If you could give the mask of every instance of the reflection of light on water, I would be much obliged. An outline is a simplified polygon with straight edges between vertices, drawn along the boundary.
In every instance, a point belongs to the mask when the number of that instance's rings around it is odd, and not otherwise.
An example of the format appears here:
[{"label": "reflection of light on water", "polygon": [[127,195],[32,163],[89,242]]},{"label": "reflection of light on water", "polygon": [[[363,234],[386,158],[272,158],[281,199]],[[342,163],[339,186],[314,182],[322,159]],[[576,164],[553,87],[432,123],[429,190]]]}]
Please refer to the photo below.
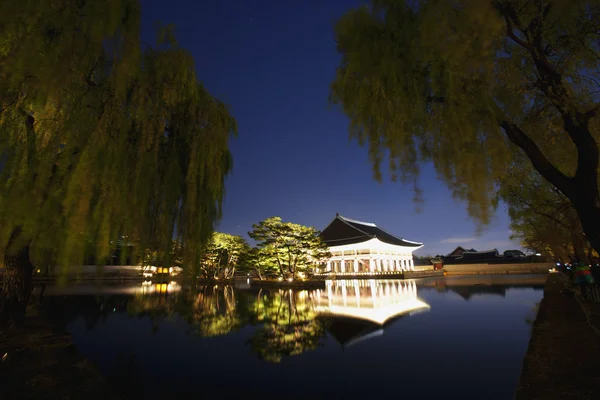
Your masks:
[{"label": "reflection of light on water", "polygon": [[137,293],[145,294],[162,293],[170,293],[179,292],[181,289],[181,285],[174,281],[168,283],[158,283],[154,284],[150,281],[143,281],[141,286],[137,288]]},{"label": "reflection of light on water", "polygon": [[396,316],[428,310],[431,306],[417,298],[417,289],[415,281],[383,280],[326,280],[326,290],[315,290],[313,297],[313,302],[315,306],[315,311],[322,315],[356,318],[370,321],[379,324],[383,324],[388,320]]}]

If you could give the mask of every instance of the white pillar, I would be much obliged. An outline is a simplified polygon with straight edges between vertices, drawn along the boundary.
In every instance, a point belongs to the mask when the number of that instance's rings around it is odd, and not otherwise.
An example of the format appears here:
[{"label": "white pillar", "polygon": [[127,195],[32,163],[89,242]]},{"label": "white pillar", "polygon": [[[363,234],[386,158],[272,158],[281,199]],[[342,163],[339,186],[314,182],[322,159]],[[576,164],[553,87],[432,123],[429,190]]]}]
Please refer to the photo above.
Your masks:
[{"label": "white pillar", "polygon": [[369,261],[369,268],[371,273],[373,273],[375,270],[375,264],[374,260],[372,256],[370,256]]},{"label": "white pillar", "polygon": [[357,258],[355,258],[354,261],[354,272],[357,273],[358,273],[358,271],[359,263]]},{"label": "white pillar", "polygon": [[340,272],[345,272],[345,260],[342,258],[340,261]]},{"label": "white pillar", "polygon": [[376,281],[372,280],[370,282],[370,287],[372,299],[373,305],[374,306],[376,305],[377,301],[376,289],[375,282]]},{"label": "white pillar", "polygon": [[410,262],[410,270],[414,271],[414,261],[411,257]]},{"label": "white pillar", "polygon": [[327,272],[329,273],[331,270],[331,262],[329,259],[327,262]]}]

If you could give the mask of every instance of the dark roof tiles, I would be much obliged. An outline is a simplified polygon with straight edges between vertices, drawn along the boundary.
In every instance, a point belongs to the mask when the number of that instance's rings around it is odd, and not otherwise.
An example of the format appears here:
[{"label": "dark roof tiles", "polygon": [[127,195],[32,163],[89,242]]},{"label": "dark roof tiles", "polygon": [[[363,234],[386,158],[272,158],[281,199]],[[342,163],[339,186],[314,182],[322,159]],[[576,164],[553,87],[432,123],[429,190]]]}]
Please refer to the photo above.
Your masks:
[{"label": "dark roof tiles", "polygon": [[336,213],[336,218],[321,232],[321,236],[328,246],[336,246],[360,243],[376,238],[382,242],[398,246],[413,247],[421,247],[423,243],[411,242],[395,236],[378,227],[373,223],[354,220],[345,218]]}]

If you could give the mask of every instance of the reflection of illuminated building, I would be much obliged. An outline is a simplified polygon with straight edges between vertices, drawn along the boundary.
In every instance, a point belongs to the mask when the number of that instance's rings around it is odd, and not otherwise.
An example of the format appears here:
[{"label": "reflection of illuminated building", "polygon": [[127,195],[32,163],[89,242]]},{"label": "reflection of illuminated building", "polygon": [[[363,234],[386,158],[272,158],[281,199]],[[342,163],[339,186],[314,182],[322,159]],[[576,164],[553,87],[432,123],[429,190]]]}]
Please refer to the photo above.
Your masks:
[{"label": "reflection of illuminated building", "polygon": [[158,283],[154,284],[150,281],[146,281],[142,283],[141,288],[138,289],[138,293],[145,294],[149,294],[158,293],[156,294],[165,293],[172,293],[181,291],[181,286],[179,283],[172,281],[168,283]]},{"label": "reflection of illuminated building", "polygon": [[335,281],[327,280],[326,289],[313,291],[313,302],[316,312],[321,316],[331,319],[330,333],[344,345],[348,346],[362,340],[383,334],[383,325],[404,316],[414,314],[418,312],[427,310],[431,307],[417,297],[417,288],[414,281],[386,280],[339,280]]}]

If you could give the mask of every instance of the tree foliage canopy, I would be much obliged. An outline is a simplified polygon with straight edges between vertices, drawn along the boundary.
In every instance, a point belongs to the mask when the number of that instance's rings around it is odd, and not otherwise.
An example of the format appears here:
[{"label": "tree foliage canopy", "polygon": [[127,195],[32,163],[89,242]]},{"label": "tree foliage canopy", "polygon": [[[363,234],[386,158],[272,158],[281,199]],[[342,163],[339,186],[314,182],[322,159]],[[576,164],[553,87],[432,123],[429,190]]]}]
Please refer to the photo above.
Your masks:
[{"label": "tree foliage canopy", "polygon": [[[489,221],[497,184],[519,148],[526,155],[536,170],[576,204],[579,213],[598,214],[597,168],[598,164],[598,117],[600,89],[600,2],[593,0],[552,1],[506,0],[426,0],[416,1],[372,0],[371,5],[349,12],[336,23],[335,32],[342,60],[331,88],[331,101],[340,104],[350,119],[350,135],[368,146],[376,177],[381,178],[380,165],[387,157],[393,175],[405,181],[416,178],[420,161],[430,161],[457,197],[467,200],[469,214],[484,223]],[[589,227],[588,236],[596,228]]]},{"label": "tree foliage canopy", "polygon": [[274,260],[282,277],[295,277],[298,272],[304,272],[322,262],[330,256],[328,248],[319,236],[319,231],[314,228],[288,222],[283,222],[280,217],[271,217],[253,225],[253,230],[247,234],[257,242],[257,247],[262,250],[257,254],[263,257],[265,261]]},{"label": "tree foliage canopy", "polygon": [[512,238],[520,240],[523,247],[542,254],[547,257],[567,261],[577,259],[583,261],[590,258],[590,245],[585,236],[576,211],[572,204],[566,197],[534,171],[525,164],[525,159],[520,163],[516,162],[508,166],[506,175],[502,178],[498,195],[507,205],[511,222]]},{"label": "tree foliage canopy", "polygon": [[211,239],[204,250],[200,263],[200,270],[204,276],[212,278],[222,278],[227,279],[232,278],[237,268],[250,250],[249,246],[245,239],[240,236],[217,232],[214,232]]},{"label": "tree foliage canopy", "polygon": [[95,243],[97,256],[106,256],[119,236],[125,234],[140,248],[160,249],[159,254],[168,255],[174,236],[185,246],[188,263],[211,236],[214,221],[220,216],[225,177],[232,165],[228,142],[237,125],[224,104],[210,95],[197,79],[193,57],[177,44],[170,28],[161,29],[155,47],[140,43],[140,6],[138,0],[94,0],[74,2],[69,0],[32,0],[28,1],[1,1],[0,9],[0,240],[2,251],[18,226],[21,233],[13,245],[20,247],[31,245],[31,256],[39,263],[57,262],[65,267],[82,261],[87,243]]}]

